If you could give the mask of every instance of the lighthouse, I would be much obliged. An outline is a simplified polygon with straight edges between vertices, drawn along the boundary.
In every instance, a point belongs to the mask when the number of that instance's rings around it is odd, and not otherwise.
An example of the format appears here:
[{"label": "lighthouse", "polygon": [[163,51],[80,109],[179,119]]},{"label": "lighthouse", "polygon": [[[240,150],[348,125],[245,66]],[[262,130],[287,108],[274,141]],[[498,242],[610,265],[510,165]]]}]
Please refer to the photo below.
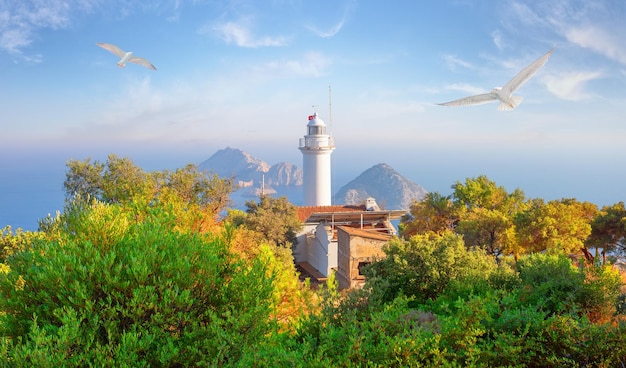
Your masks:
[{"label": "lighthouse", "polygon": [[326,126],[322,119],[319,118],[317,113],[308,117],[307,132],[304,138],[300,138],[299,148],[303,155],[303,179],[304,201],[304,206],[327,206],[331,205],[331,154],[335,148],[332,137],[326,133]]}]

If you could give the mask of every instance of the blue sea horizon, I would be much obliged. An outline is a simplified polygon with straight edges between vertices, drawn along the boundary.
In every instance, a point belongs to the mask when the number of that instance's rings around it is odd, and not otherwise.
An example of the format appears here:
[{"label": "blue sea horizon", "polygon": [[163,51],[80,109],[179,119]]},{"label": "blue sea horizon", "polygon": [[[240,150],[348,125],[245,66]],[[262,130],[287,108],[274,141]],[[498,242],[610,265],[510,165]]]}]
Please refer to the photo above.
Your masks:
[{"label": "blue sea horizon", "polygon": [[0,227],[10,226],[14,231],[19,228],[29,231],[38,231],[38,221],[50,215],[55,216],[57,211],[62,211],[64,202],[63,183],[65,179],[64,169],[58,170],[51,168],[42,172],[42,166],[38,165],[37,169],[26,167],[2,167],[2,180],[0,180]]}]

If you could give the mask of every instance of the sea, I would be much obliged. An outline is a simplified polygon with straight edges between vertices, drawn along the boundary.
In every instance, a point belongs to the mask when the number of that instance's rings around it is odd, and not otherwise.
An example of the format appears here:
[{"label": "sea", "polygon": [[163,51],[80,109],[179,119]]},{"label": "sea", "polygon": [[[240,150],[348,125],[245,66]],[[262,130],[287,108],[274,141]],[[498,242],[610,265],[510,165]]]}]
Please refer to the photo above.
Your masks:
[{"label": "sea", "polygon": [[[594,203],[600,207],[625,200],[622,182],[626,181],[626,171],[585,163],[575,162],[555,167],[547,164],[529,163],[522,165],[506,165],[502,167],[483,165],[475,168],[470,162],[466,163],[434,162],[428,165],[428,160],[418,163],[408,160],[400,160],[389,164],[405,177],[421,185],[427,190],[447,195],[451,193],[451,184],[483,173],[500,185],[504,185],[510,191],[516,188],[522,189],[528,198],[541,198],[547,201],[552,199],[571,198]],[[65,197],[64,184],[68,160],[89,158],[105,163],[108,154],[114,150],[96,151],[87,147],[81,152],[45,149],[13,149],[5,144],[0,146],[0,229],[10,225],[13,230],[19,228],[29,231],[38,231],[40,220],[63,210]],[[180,168],[189,163],[198,164],[208,158],[220,148],[205,147],[197,150],[184,151],[164,148],[160,154],[153,151],[117,152],[118,157],[128,157],[137,165],[147,171]],[[333,188],[337,190],[371,166],[361,161],[375,162],[373,158],[356,160],[362,165],[355,165],[354,157],[337,155],[333,160]],[[299,156],[290,157],[285,161],[298,163]],[[254,154],[262,159],[267,160],[265,153]],[[275,158],[267,161],[273,164],[279,161]]]},{"label": "sea", "polygon": [[66,148],[53,145],[9,146],[10,142],[0,143],[0,229],[10,225],[13,230],[20,228],[27,231],[38,231],[40,221],[48,216],[55,216],[57,211],[62,212],[64,207],[65,193],[63,186],[66,178],[67,162],[71,160],[89,160],[104,163],[110,154],[129,159],[136,165],[147,171],[181,168],[190,163],[196,164],[210,156],[212,150],[189,151],[167,147],[159,147],[149,150],[142,146],[119,147],[123,145],[100,148],[87,145],[79,146],[68,144]]},{"label": "sea", "polygon": [[39,220],[44,219],[49,215],[54,216],[57,211],[62,211],[65,197],[63,186],[65,175],[64,163],[60,165],[51,164],[45,165],[35,165],[22,163],[21,165],[4,162],[0,164],[0,229],[10,225],[13,231],[19,228],[28,231],[38,231]]}]

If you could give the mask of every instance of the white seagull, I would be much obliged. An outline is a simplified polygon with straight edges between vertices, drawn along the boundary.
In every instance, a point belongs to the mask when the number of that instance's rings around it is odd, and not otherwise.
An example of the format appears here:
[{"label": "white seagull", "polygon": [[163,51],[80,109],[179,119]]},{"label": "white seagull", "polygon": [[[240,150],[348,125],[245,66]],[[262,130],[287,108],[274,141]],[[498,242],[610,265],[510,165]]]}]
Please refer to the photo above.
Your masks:
[{"label": "white seagull", "polygon": [[498,100],[501,102],[496,110],[503,111],[512,110],[522,102],[523,97],[511,95],[515,91],[533,76],[548,60],[554,49],[554,47],[544,55],[526,67],[520,72],[502,88],[496,87],[491,92],[467,97],[444,103],[438,104],[444,106],[463,106],[476,105]]},{"label": "white seagull", "polygon": [[130,62],[138,64],[146,67],[153,70],[157,70],[149,61],[144,58],[133,56],[133,53],[124,51],[115,45],[111,44],[98,42],[97,45],[109,51],[122,59],[116,64],[121,68],[125,67],[126,62]]}]

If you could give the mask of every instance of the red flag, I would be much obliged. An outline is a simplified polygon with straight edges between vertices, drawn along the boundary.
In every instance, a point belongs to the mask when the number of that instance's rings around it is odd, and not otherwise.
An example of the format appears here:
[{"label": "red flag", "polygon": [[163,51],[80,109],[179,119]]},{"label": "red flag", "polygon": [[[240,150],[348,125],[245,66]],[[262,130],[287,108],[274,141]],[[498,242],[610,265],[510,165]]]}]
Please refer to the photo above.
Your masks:
[{"label": "red flag", "polygon": [[308,120],[311,120],[315,118],[315,116],[314,115],[310,115],[309,117],[308,115]]}]

